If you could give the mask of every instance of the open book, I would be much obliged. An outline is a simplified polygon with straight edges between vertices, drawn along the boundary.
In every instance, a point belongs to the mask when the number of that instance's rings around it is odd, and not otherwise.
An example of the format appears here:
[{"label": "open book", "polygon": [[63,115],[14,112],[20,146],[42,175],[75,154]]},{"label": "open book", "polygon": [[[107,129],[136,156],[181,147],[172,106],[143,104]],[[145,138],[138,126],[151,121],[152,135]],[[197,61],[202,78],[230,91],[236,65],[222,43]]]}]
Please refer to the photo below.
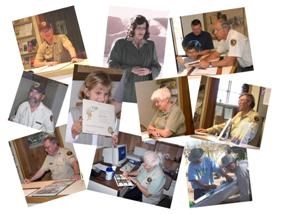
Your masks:
[{"label": "open book", "polygon": [[55,196],[57,195],[70,185],[76,181],[74,180],[58,180],[60,181],[55,181],[51,184],[41,188],[40,189],[36,191],[29,195],[32,196],[42,197],[49,196]]}]

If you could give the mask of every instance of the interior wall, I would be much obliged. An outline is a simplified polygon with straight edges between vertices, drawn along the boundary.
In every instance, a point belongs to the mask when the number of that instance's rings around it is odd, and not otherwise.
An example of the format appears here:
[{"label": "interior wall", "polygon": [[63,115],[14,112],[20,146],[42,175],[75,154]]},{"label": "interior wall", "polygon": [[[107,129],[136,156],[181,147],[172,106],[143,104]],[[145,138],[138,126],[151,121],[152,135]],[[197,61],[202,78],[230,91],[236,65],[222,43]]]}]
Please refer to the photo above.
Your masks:
[{"label": "interior wall", "polygon": [[187,16],[182,16],[181,19],[182,31],[184,35],[183,35],[184,37],[188,34],[192,32],[191,26],[191,22],[195,19],[199,19],[200,20],[202,25],[202,29],[204,30],[204,23],[203,14],[199,14],[195,15]]},{"label": "interior wall", "polygon": [[153,92],[155,90],[159,88],[159,84],[155,81],[146,81],[142,82],[136,83],[136,90],[137,96],[138,108],[140,120],[140,124],[141,124],[146,127],[147,127],[155,112],[155,110],[156,109],[152,108],[152,102],[150,99]]}]

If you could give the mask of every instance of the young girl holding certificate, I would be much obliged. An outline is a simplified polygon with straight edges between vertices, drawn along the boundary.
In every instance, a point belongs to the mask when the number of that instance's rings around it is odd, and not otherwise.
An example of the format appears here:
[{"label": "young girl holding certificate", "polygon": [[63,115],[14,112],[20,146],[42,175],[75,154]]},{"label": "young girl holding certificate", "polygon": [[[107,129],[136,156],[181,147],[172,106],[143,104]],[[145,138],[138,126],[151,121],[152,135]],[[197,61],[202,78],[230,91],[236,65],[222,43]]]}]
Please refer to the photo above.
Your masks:
[{"label": "young girl holding certificate", "polygon": [[[69,113],[66,134],[66,142],[71,142],[92,145],[103,146],[107,146],[116,145],[118,141],[118,137],[116,131],[112,133],[112,137],[110,137],[99,135],[84,133],[82,131],[82,103],[81,103],[75,107],[71,108]],[[86,99],[102,103],[109,103],[109,100],[111,92],[111,80],[108,74],[101,72],[91,72],[86,78],[80,89],[79,94],[79,99],[81,100]]]}]

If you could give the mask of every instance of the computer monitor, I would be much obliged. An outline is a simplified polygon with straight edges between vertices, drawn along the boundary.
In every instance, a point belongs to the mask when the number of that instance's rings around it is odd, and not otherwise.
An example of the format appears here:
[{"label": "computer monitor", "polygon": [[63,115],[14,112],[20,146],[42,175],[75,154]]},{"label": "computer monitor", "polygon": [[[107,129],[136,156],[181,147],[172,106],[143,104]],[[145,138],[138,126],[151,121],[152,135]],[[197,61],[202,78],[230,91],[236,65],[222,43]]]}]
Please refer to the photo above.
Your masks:
[{"label": "computer monitor", "polygon": [[116,166],[120,166],[126,161],[127,157],[127,148],[125,144],[122,144],[118,145],[116,147],[106,148],[103,149],[103,158],[105,163],[108,163]]}]

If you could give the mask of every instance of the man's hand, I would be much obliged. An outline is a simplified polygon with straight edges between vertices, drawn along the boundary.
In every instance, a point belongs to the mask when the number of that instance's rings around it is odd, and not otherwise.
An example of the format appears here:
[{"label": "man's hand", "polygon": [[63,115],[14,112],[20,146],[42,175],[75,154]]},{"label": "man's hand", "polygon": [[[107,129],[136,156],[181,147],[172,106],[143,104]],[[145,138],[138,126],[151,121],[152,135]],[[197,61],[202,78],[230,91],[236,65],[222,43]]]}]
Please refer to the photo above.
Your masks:
[{"label": "man's hand", "polygon": [[30,179],[24,179],[24,184],[28,184],[32,182],[31,181]]},{"label": "man's hand", "polygon": [[210,63],[209,62],[205,60],[201,60],[197,67],[205,69],[209,67]]},{"label": "man's hand", "polygon": [[207,129],[199,128],[200,129],[195,129],[195,132],[207,133],[208,132]]},{"label": "man's hand", "polygon": [[81,178],[80,174],[74,174],[72,177],[72,179],[76,180],[80,180]]}]

